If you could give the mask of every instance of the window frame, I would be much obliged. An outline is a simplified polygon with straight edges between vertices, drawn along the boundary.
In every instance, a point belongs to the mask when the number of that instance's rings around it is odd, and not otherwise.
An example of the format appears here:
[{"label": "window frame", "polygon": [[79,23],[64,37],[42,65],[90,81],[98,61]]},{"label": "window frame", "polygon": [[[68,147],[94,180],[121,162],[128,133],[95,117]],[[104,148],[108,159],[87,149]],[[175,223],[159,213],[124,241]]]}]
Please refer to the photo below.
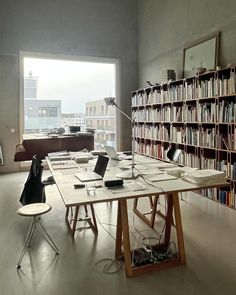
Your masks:
[{"label": "window frame", "polygon": [[[20,93],[19,120],[20,120],[19,124],[20,128],[20,138],[23,138],[24,130],[24,58],[32,58],[53,59],[71,61],[80,61],[98,63],[103,63],[114,64],[115,68],[115,95],[118,105],[120,104],[121,83],[120,70],[120,60],[113,58],[104,58],[87,56],[73,55],[64,55],[48,53],[22,51],[21,51],[19,53],[19,68],[20,72],[19,77]],[[115,136],[116,148],[119,149],[121,148],[121,137],[117,135],[121,133],[121,117],[120,113],[116,109],[115,116],[116,117],[115,124]]]}]

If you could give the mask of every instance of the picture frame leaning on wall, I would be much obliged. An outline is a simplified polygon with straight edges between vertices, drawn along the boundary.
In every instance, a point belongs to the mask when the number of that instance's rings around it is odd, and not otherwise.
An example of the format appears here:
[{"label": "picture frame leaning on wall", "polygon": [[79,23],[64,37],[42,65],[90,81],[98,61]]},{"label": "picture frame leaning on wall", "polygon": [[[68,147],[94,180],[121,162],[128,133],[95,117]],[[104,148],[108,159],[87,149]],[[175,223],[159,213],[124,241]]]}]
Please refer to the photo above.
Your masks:
[{"label": "picture frame leaning on wall", "polygon": [[217,32],[199,40],[195,42],[184,48],[183,57],[183,79],[188,77],[193,76],[198,73],[200,69],[215,70],[218,65],[219,57],[220,32]]}]

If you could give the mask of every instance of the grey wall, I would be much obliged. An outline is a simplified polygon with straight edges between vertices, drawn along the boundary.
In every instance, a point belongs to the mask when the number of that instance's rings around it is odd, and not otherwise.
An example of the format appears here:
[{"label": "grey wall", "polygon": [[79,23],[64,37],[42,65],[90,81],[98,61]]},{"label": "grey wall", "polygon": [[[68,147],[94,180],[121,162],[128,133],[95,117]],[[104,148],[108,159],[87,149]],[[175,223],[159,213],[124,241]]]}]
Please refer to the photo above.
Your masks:
[{"label": "grey wall", "polygon": [[[19,133],[19,96],[18,73],[18,57],[19,51],[27,51],[47,53],[114,58],[120,60],[121,78],[120,93],[121,107],[130,112],[130,91],[137,88],[137,13],[136,0],[39,0],[14,0],[0,0],[0,53],[1,57],[0,72],[0,124],[0,142],[3,146],[6,166],[0,168],[0,172],[14,170],[18,167],[13,163],[14,147],[20,142]],[[128,123],[125,119],[122,123],[121,143],[124,149],[129,148],[130,128],[126,128]],[[16,128],[16,133],[12,134],[9,129]]]},{"label": "grey wall", "polygon": [[236,63],[236,0],[184,0],[138,0],[138,32],[139,41],[138,45],[139,73],[139,86],[142,87],[146,85],[145,81],[161,82],[160,74],[163,69],[175,69],[177,74],[177,78],[182,78],[183,56],[183,49],[188,45],[217,31],[221,31],[220,65],[225,67],[227,63]]},{"label": "grey wall", "polygon": [[7,55],[4,56],[0,55],[0,145],[2,146],[3,156],[5,166],[0,166],[0,172],[5,171],[12,171],[18,169],[18,164],[13,163],[13,159],[15,151],[15,147],[18,142],[19,144],[19,132],[18,134],[19,126],[19,104],[18,69],[18,60],[17,56]]}]

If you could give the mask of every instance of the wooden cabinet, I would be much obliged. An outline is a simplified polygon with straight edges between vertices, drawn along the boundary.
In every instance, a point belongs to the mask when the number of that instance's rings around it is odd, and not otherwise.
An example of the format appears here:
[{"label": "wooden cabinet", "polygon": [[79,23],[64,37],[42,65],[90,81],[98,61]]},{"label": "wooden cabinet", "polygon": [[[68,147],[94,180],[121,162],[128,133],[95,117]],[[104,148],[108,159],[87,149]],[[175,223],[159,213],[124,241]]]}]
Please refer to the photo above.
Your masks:
[{"label": "wooden cabinet", "polygon": [[208,72],[195,76],[138,90],[132,92],[132,115],[135,122],[133,130],[133,135],[135,139],[135,151],[141,154],[156,158],[165,158],[169,147],[176,147],[182,150],[178,163],[185,165],[203,169],[217,169],[226,172],[227,178],[231,184],[231,189],[225,188],[208,190],[203,192],[206,196],[230,207],[236,208],[236,106],[236,82],[235,67],[227,68]]},{"label": "wooden cabinet", "polygon": [[14,157],[14,161],[25,161],[32,160],[33,155],[37,154],[39,158],[44,159],[50,152],[67,151],[79,151],[83,149],[86,149],[90,151],[94,149],[94,135],[91,133],[82,133],[74,136],[73,135],[69,136],[65,136],[51,137],[47,136],[41,137],[33,137],[24,139],[23,142],[16,147],[16,152]]}]

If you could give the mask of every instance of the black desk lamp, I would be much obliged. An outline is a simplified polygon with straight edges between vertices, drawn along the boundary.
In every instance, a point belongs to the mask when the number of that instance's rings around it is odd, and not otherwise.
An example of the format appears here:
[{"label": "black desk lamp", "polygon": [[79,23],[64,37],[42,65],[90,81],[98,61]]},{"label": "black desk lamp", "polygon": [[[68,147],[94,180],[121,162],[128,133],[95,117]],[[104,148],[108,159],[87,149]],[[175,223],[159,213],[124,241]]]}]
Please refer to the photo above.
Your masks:
[{"label": "black desk lamp", "polygon": [[[134,179],[138,177],[138,175],[134,170],[135,166],[134,161],[134,138],[132,135],[132,161],[131,170],[125,171],[121,173],[117,174],[117,177],[125,179]],[[134,124],[134,120],[129,116],[116,104],[115,99],[114,97],[107,97],[103,99],[108,106],[112,106],[116,108],[127,118],[128,118],[132,125],[132,128]]]}]

